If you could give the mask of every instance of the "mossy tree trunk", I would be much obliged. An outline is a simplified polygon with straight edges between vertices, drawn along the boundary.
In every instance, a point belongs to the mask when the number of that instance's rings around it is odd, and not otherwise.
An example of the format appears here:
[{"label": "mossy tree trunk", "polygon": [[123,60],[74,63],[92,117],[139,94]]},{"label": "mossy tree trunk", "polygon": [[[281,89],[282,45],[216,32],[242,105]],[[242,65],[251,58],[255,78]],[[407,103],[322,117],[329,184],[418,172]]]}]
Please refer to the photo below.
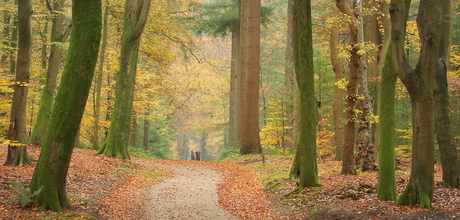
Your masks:
[{"label": "mossy tree trunk", "polygon": [[107,138],[97,154],[106,154],[123,159],[129,159],[128,146],[131,124],[135,82],[137,67],[137,62],[140,38],[146,23],[151,1],[149,0],[126,0],[125,12],[120,63],[120,69],[118,73],[115,91],[115,101]]},{"label": "mossy tree trunk", "polygon": [[318,179],[317,155],[316,142],[316,128],[318,121],[318,104],[315,95],[315,91],[313,61],[313,46],[312,31],[311,4],[311,0],[295,0],[294,5],[294,41],[295,69],[300,95],[300,107],[301,111],[300,120],[300,130],[296,153],[290,174],[291,179],[299,178],[299,184],[296,191],[299,191],[306,187],[317,186],[321,186]]},{"label": "mossy tree trunk", "polygon": [[260,77],[260,14],[261,4],[260,0],[241,0],[240,36],[238,76],[239,78],[239,102],[238,106],[239,116],[237,126],[238,136],[237,142],[241,154],[261,153],[262,149],[260,141],[259,128],[259,99]]},{"label": "mossy tree trunk", "polygon": [[18,19],[19,39],[18,43],[19,47],[17,57],[16,78],[15,76],[14,92],[11,111],[9,128],[7,138],[11,141],[8,145],[8,151],[5,165],[15,165],[31,164],[31,160],[27,153],[26,136],[26,114],[28,90],[30,74],[31,51],[32,47],[32,31],[31,27],[32,5],[31,0],[20,0],[18,8]]},{"label": "mossy tree trunk", "polygon": [[395,101],[395,88],[397,77],[396,70],[394,69],[391,44],[386,55],[383,70],[382,68],[380,87],[380,113],[379,146],[378,159],[379,163],[378,178],[379,183],[377,188],[378,198],[380,200],[394,201],[396,197],[395,158],[395,152],[394,148],[395,144],[395,121],[394,117]]},{"label": "mossy tree trunk", "polygon": [[28,142],[30,144],[41,145],[45,135],[51,112],[52,105],[54,100],[54,93],[57,86],[57,77],[60,70],[63,48],[62,44],[68,36],[67,32],[63,32],[63,23],[64,15],[63,8],[66,1],[56,0],[53,3],[52,8],[49,9],[53,15],[51,35],[51,46],[49,58],[49,62],[45,78],[45,82],[42,91],[40,101],[40,106]]},{"label": "mossy tree trunk", "polygon": [[442,17],[442,8],[438,1],[434,0],[421,0],[419,7],[417,21],[419,29],[421,44],[421,50],[417,66],[413,68],[410,66],[406,57],[404,47],[407,12],[408,7],[410,7],[410,0],[392,0],[390,4],[390,9],[392,25],[392,40],[393,60],[399,77],[407,89],[410,95],[412,110],[413,134],[412,162],[410,180],[405,190],[401,196],[397,201],[397,204],[404,205],[413,205],[418,204],[423,208],[432,208],[432,202],[434,187],[434,137],[435,133],[434,110],[434,88],[436,80],[436,76],[440,62],[444,62],[439,56],[442,46],[441,29]]},{"label": "mossy tree trunk", "polygon": [[64,209],[71,209],[66,193],[66,179],[75,139],[85,107],[97,60],[99,45],[101,37],[101,22],[102,12],[100,0],[73,0],[72,7],[72,24],[73,24],[68,53],[61,80],[60,86],[57,92],[46,134],[44,139],[40,157],[36,166],[30,186],[32,192],[44,187],[40,194],[35,197],[35,201],[46,209],[50,209],[54,211],[61,211]]}]

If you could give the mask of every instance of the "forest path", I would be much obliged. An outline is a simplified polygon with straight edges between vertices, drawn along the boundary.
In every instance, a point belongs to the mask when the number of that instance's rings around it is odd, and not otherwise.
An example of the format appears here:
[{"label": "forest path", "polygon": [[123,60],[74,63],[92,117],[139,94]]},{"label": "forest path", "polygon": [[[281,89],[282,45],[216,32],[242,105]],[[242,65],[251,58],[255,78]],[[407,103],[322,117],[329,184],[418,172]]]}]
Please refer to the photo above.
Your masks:
[{"label": "forest path", "polygon": [[155,167],[161,170],[169,176],[161,182],[152,186],[149,194],[150,196],[149,200],[146,204],[146,219],[192,219],[196,220],[205,219],[213,219],[226,220],[239,219],[220,206],[218,200],[218,184],[224,179],[221,171],[205,165],[206,162],[192,161],[159,161],[154,163]]}]

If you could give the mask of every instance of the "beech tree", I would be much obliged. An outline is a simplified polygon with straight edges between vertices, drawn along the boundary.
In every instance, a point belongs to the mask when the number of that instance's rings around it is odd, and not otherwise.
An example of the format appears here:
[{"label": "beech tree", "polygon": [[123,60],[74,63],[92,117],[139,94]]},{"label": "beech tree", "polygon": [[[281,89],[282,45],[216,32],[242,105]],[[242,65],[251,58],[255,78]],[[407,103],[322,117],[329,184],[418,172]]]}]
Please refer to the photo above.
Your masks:
[{"label": "beech tree", "polygon": [[32,45],[31,14],[32,16],[32,4],[30,0],[18,0],[18,18],[19,40],[18,44],[19,46],[17,57],[16,75],[15,79],[14,90],[8,134],[8,141],[9,139],[7,158],[5,165],[17,165],[30,164],[32,162],[27,153],[26,136],[26,114],[28,90],[30,74],[31,51]]},{"label": "beech tree", "polygon": [[290,174],[292,179],[299,177],[299,184],[296,190],[301,190],[306,187],[313,186],[321,186],[318,179],[317,155],[316,148],[316,126],[318,122],[318,104],[315,95],[315,90],[313,62],[313,48],[312,29],[311,4],[311,0],[296,0],[294,3],[294,43],[295,65],[295,72],[300,93],[300,129],[299,138],[297,144],[297,149]]},{"label": "beech tree", "polygon": [[46,134],[43,143],[39,159],[34,172],[30,186],[31,192],[41,191],[34,199],[37,203],[46,209],[50,209],[54,211],[59,211],[72,208],[66,195],[66,177],[68,170],[76,135],[78,131],[88,96],[97,60],[99,46],[101,37],[102,20],[102,11],[101,0],[73,0],[72,5],[72,22],[73,26],[70,40],[70,44],[65,65],[62,75],[60,86],[57,92]]},{"label": "beech tree", "polygon": [[407,7],[410,7],[410,0],[392,0],[390,4],[390,9],[392,28],[391,38],[393,45],[393,61],[399,77],[409,92],[412,107],[413,139],[411,173],[409,182],[401,197],[397,200],[397,204],[406,205],[413,205],[418,204],[423,208],[432,208],[432,202],[434,187],[434,144],[435,130],[434,111],[435,107],[434,103],[434,91],[436,83],[436,75],[439,68],[446,68],[446,63],[445,58],[439,56],[442,52],[444,42],[442,38],[442,33],[450,29],[450,25],[439,25],[443,23],[443,4],[449,1],[444,1],[440,2],[435,0],[421,0],[418,9],[417,22],[420,36],[421,46],[421,50],[418,62],[415,68],[411,67],[406,56],[404,47],[406,28]]},{"label": "beech tree", "polygon": [[237,138],[237,142],[241,154],[258,153],[262,153],[262,148],[260,143],[259,126],[259,99],[260,77],[260,12],[261,4],[260,0],[241,0],[240,34],[239,55],[238,76],[236,88],[238,91],[238,101],[236,113],[237,115],[236,120],[238,121],[236,124],[238,133]]},{"label": "beech tree", "polygon": [[134,97],[134,91],[137,67],[139,45],[140,43],[140,38],[146,23],[150,7],[151,0],[126,0],[123,30],[120,63],[120,68],[118,73],[115,91],[115,101],[107,138],[97,154],[107,154],[124,159],[129,159],[128,148],[128,144],[130,132],[132,115],[132,109]]},{"label": "beech tree", "polygon": [[441,46],[439,55],[439,59],[443,61],[437,69],[435,95],[435,129],[437,140],[439,146],[442,165],[443,177],[442,176],[443,182],[446,187],[460,188],[460,160],[456,142],[452,130],[452,124],[451,113],[448,89],[447,64],[449,60],[449,52],[452,30],[452,22],[454,15],[454,10],[453,1],[444,1],[442,4],[442,21]]},{"label": "beech tree", "polygon": [[40,106],[28,142],[30,144],[41,144],[43,140],[49,120],[51,109],[54,99],[54,95],[57,84],[58,74],[60,70],[62,59],[62,53],[64,49],[61,43],[65,41],[70,32],[70,28],[64,31],[63,24],[64,17],[63,10],[66,0],[55,0],[52,5],[48,4],[50,12],[53,16],[51,34],[51,45],[49,57],[49,61],[44,84],[41,95],[40,102]]}]

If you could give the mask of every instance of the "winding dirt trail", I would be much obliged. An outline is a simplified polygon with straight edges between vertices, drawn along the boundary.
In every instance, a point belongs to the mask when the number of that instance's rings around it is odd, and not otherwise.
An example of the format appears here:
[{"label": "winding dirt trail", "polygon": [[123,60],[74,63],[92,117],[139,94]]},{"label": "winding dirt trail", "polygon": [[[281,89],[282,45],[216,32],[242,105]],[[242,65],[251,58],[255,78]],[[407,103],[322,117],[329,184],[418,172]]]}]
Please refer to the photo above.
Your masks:
[{"label": "winding dirt trail", "polygon": [[212,219],[225,220],[239,219],[221,207],[218,202],[218,184],[223,178],[222,172],[200,164],[204,162],[194,162],[180,163],[168,161],[163,161],[154,165],[154,166],[168,174],[168,177],[160,183],[153,186],[150,191],[150,198],[146,205],[146,219],[181,219],[208,220]]}]

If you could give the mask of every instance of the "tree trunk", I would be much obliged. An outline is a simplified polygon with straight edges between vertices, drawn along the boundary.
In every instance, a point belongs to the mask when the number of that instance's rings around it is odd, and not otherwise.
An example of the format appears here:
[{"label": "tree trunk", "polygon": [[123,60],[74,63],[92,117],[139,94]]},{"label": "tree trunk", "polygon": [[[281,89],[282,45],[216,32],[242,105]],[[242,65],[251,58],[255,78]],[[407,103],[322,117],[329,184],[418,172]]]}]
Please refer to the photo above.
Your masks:
[{"label": "tree trunk", "polygon": [[363,62],[359,53],[361,40],[359,36],[359,20],[356,13],[352,10],[347,0],[337,0],[336,5],[340,11],[350,17],[349,27],[350,41],[349,43],[351,47],[350,52],[350,64],[349,62],[350,73],[349,82],[347,86],[347,105],[346,109],[347,117],[345,132],[345,136],[343,152],[342,174],[356,174],[356,171],[354,159],[355,127],[356,119],[356,106],[359,78],[363,69]]},{"label": "tree trunk", "polygon": [[242,0],[241,11],[240,38],[239,56],[240,60],[240,64],[239,68],[240,72],[240,83],[241,81],[240,93],[241,101],[240,99],[239,109],[241,116],[238,125],[238,131],[239,133],[238,142],[241,154],[260,153],[263,151],[260,143],[259,126],[259,99],[260,77],[260,5],[260,0]]},{"label": "tree trunk", "polygon": [[143,137],[143,146],[146,151],[149,150],[150,136],[150,125],[149,116],[149,112],[146,112],[144,119],[144,127],[143,132],[144,130]]},{"label": "tree trunk", "polygon": [[131,123],[131,115],[133,103],[135,82],[137,67],[138,50],[140,42],[140,38],[144,28],[150,7],[151,0],[127,0],[125,8],[125,15],[123,31],[121,55],[120,60],[120,69],[117,78],[115,93],[115,102],[108,134],[106,141],[98,152],[98,154],[108,154],[121,159],[129,159],[128,149],[127,149],[129,138]]},{"label": "tree trunk", "polygon": [[29,139],[28,144],[41,145],[46,132],[46,130],[49,120],[54,99],[54,93],[57,86],[57,77],[61,66],[63,47],[59,43],[65,42],[66,36],[63,32],[63,23],[64,15],[62,11],[66,1],[54,0],[52,12],[53,14],[51,36],[51,47],[47,72],[45,78],[45,83],[40,100],[40,106]]},{"label": "tree trunk", "polygon": [[17,165],[30,164],[32,162],[27,153],[26,136],[26,112],[27,106],[28,86],[30,75],[30,67],[32,43],[31,22],[32,8],[32,4],[30,0],[20,0],[18,10],[18,27],[20,36],[18,41],[19,47],[17,57],[16,78],[15,76],[14,92],[12,104],[8,134],[7,138],[11,141],[8,145],[8,151],[5,165]]},{"label": "tree trunk", "polygon": [[395,153],[394,149],[395,143],[395,122],[394,118],[395,100],[395,86],[397,78],[396,70],[394,69],[391,45],[390,46],[385,57],[385,61],[381,76],[382,76],[380,84],[380,111],[380,127],[379,131],[380,133],[378,159],[379,163],[378,178],[379,183],[377,188],[378,198],[380,200],[394,201],[396,197],[395,160]]},{"label": "tree trunk", "polygon": [[460,188],[460,161],[459,154],[452,130],[452,123],[447,80],[448,80],[447,73],[448,62],[450,43],[451,42],[452,24],[454,12],[453,11],[454,7],[452,1],[443,1],[443,16],[441,43],[441,50],[439,54],[439,59],[444,62],[439,62],[436,80],[435,101],[435,128],[438,144],[440,149],[440,153],[443,170],[443,182],[446,187]]},{"label": "tree trunk", "polygon": [[410,66],[404,52],[404,46],[407,10],[410,4],[410,0],[392,0],[390,7],[392,26],[393,58],[398,75],[406,87],[410,96],[412,108],[413,138],[412,163],[410,180],[405,191],[397,201],[397,204],[404,205],[413,205],[418,204],[423,208],[432,208],[431,202],[433,197],[434,185],[434,137],[435,133],[434,124],[434,89],[437,71],[439,62],[444,62],[439,57],[441,46],[441,36],[442,30],[440,25],[442,21],[441,9],[438,1],[434,0],[424,0],[420,1],[419,10],[417,21],[419,29],[421,43],[422,47],[418,63],[415,69]]},{"label": "tree trunk", "polygon": [[[239,57],[238,59],[239,51],[240,37],[239,20],[240,16],[238,16],[238,22],[235,29],[232,32],[231,37],[232,41],[231,48],[231,68],[230,83],[229,106],[229,117],[228,138],[229,142],[228,144],[229,148],[238,148],[237,138],[238,134],[237,130],[239,121],[238,118],[240,114],[237,110],[239,109],[238,103],[239,95],[239,87],[238,82],[239,78],[238,76],[239,72],[240,72],[238,68],[239,64]],[[233,2],[239,6],[239,0],[233,0]]]},{"label": "tree trunk", "polygon": [[[335,135],[334,135],[336,154],[336,160],[343,160],[344,131],[343,114],[343,90],[336,84],[334,87],[333,113],[334,123],[334,127]],[[331,60],[332,68],[335,74],[335,82],[337,83],[345,77],[343,65],[339,57],[339,36],[340,22],[337,20],[335,18],[331,28],[330,42]]]},{"label": "tree trunk", "polygon": [[50,209],[54,211],[61,211],[64,209],[72,209],[66,195],[66,179],[75,139],[85,107],[95,68],[101,36],[101,0],[74,0],[72,6],[72,22],[73,26],[68,53],[61,80],[60,86],[57,92],[49,123],[43,144],[39,160],[36,166],[30,187],[32,192],[44,187],[40,194],[35,197],[35,201],[46,209]]},{"label": "tree trunk", "polygon": [[[373,102],[371,106],[373,111],[375,108],[375,115],[378,115],[379,111],[380,85],[380,76],[381,76],[379,64],[379,60],[382,59],[379,53],[381,50],[382,41],[382,37],[379,28],[378,18],[381,11],[376,8],[378,4],[376,0],[366,0],[363,4],[363,8],[366,12],[363,17],[363,27],[364,35],[363,37],[365,44],[374,46],[375,48],[367,51],[366,56],[367,69],[366,70],[368,77],[369,86],[368,87],[370,95],[373,97]],[[379,134],[378,132],[379,128],[379,124],[375,123],[373,126],[372,135],[374,142],[372,143],[374,150],[374,154],[373,156],[377,157],[378,140]],[[386,4],[384,1],[380,4]]]},{"label": "tree trunk", "polygon": [[135,147],[136,145],[136,139],[137,121],[137,115],[134,110],[133,112],[132,110],[132,115],[130,129],[129,139],[128,146],[131,147]]},{"label": "tree trunk", "polygon": [[[297,92],[294,67],[294,53],[293,49],[294,39],[294,2],[290,0],[287,3],[287,15],[288,19],[287,26],[286,46],[285,65],[285,84],[286,88],[285,92],[286,100],[287,104],[285,108],[286,116],[283,120],[283,140],[283,146],[291,152],[295,150],[298,135],[296,135],[294,131],[298,131],[298,128],[294,129],[294,128],[298,123],[295,122],[299,120],[299,118],[295,117],[295,101],[299,99],[296,98]],[[292,128],[285,129],[285,120]]]},{"label": "tree trunk", "polygon": [[300,124],[301,124],[297,149],[290,175],[291,179],[299,177],[299,184],[296,191],[300,191],[306,187],[315,186],[321,186],[318,179],[317,155],[316,148],[316,128],[318,121],[318,114],[319,116],[317,101],[315,95],[315,91],[313,61],[313,46],[312,31],[311,8],[311,4],[310,0],[296,0],[294,4],[295,5],[294,16],[294,41],[295,69],[300,95],[300,105],[301,111]]},{"label": "tree trunk", "polygon": [[[8,60],[10,51],[9,46],[10,44],[8,40],[10,36],[10,29],[11,15],[9,10],[5,9],[2,13],[3,13],[3,21],[2,40],[3,47],[0,62],[1,62],[1,66],[4,67],[8,65]],[[8,0],[2,0],[5,5],[11,1]]]},{"label": "tree trunk", "polygon": [[96,80],[95,85],[95,89],[94,118],[94,122],[92,143],[93,147],[91,147],[95,150],[99,149],[99,129],[100,125],[99,124],[101,109],[101,96],[103,76],[104,65],[107,42],[108,21],[109,5],[106,5],[104,11],[103,26],[101,44],[100,52],[99,57],[99,63]]}]

